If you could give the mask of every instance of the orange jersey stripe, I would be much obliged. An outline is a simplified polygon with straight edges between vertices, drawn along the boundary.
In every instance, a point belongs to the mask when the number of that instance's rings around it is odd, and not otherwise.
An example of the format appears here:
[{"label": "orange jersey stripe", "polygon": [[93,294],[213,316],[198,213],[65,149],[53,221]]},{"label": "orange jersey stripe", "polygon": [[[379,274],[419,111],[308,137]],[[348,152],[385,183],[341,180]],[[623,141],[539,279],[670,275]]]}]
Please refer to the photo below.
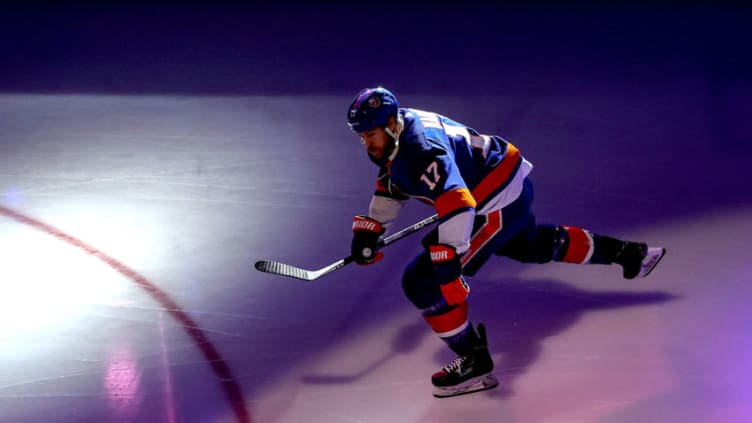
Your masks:
[{"label": "orange jersey stripe", "polygon": [[465,302],[460,304],[456,307],[443,314],[432,316],[424,316],[425,319],[431,327],[434,332],[438,334],[449,332],[462,326],[467,321],[468,313],[468,304]]},{"label": "orange jersey stripe", "polygon": [[506,154],[499,165],[494,168],[475,188],[472,192],[473,196],[478,203],[483,203],[496,189],[507,181],[516,167],[520,160],[520,151],[513,145],[508,142]]},{"label": "orange jersey stripe", "polygon": [[469,249],[464,254],[461,259],[461,262],[463,266],[469,262],[481,249],[485,244],[489,242],[491,238],[498,234],[502,227],[502,221],[501,210],[497,210],[487,215],[488,222],[475,235],[471,240]]},{"label": "orange jersey stripe", "polygon": [[435,207],[438,213],[439,219],[458,209],[464,208],[466,207],[475,208],[477,204],[472,194],[465,188],[458,188],[444,193],[437,198],[435,202]]}]

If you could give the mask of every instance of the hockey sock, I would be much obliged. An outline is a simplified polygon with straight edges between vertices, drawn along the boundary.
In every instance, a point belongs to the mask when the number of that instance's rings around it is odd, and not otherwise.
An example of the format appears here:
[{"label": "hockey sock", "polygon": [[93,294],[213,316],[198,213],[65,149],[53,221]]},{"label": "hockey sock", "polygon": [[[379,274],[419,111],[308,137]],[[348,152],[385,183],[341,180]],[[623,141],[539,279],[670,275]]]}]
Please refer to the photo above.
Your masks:
[{"label": "hockey sock", "polygon": [[577,227],[569,226],[559,226],[559,237],[553,258],[556,261],[579,264],[604,264],[621,263],[620,258],[625,246],[627,242],[612,237],[593,234],[586,230]]},{"label": "hockey sock", "polygon": [[440,307],[425,309],[423,313],[424,318],[438,336],[447,343],[450,348],[456,353],[460,355],[464,355],[470,352],[477,341],[477,336],[468,320],[468,306],[466,302],[460,304],[455,306],[447,306],[443,300]]},{"label": "hockey sock", "polygon": [[455,335],[441,338],[457,355],[464,356],[473,351],[474,346],[478,344],[479,340],[471,323],[469,323],[462,331]]},{"label": "hockey sock", "polygon": [[558,233],[559,234],[554,251],[553,258],[556,261],[578,264],[583,264],[590,263],[595,249],[594,241],[592,235],[587,231],[581,228],[570,226],[560,226]]}]

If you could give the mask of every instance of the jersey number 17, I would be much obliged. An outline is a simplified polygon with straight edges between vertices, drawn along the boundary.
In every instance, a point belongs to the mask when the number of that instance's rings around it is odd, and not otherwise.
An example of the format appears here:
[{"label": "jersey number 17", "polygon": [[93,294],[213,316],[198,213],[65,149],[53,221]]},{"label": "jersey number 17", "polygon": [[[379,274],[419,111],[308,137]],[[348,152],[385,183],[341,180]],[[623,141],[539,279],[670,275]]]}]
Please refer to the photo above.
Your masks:
[{"label": "jersey number 17", "polygon": [[427,168],[421,176],[420,180],[426,184],[431,191],[434,190],[439,181],[440,177],[438,170],[438,165],[436,161],[433,161]]}]

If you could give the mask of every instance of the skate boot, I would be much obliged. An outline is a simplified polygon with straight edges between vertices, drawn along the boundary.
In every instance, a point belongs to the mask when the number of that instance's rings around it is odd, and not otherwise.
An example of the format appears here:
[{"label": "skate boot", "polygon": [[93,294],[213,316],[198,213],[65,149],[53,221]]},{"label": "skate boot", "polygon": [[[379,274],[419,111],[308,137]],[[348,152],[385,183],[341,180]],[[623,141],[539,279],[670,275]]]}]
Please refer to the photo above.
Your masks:
[{"label": "skate boot", "polygon": [[439,371],[432,375],[432,383],[434,387],[434,396],[439,398],[455,396],[494,388],[498,385],[498,381],[492,373],[494,364],[488,350],[484,324],[478,324],[477,328],[478,334],[478,341],[469,354],[457,358]]},{"label": "skate boot", "polygon": [[636,277],[647,277],[657,265],[666,253],[666,249],[661,247],[649,247],[643,243],[626,242],[622,250],[614,261],[623,267],[623,276],[627,279],[632,279]]}]

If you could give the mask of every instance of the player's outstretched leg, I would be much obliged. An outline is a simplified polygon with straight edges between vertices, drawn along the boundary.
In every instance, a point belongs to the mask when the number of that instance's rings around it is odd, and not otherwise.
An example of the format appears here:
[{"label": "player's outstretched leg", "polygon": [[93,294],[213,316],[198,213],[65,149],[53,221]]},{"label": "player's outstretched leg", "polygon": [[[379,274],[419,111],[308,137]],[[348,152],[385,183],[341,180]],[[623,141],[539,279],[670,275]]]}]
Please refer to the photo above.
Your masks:
[{"label": "player's outstretched leg", "polygon": [[579,264],[618,264],[622,267],[624,278],[629,279],[646,276],[652,272],[666,253],[666,249],[661,247],[651,247],[644,243],[628,241],[592,233],[584,229],[572,226],[558,225],[536,225],[534,223],[497,250],[495,254],[509,257],[527,263],[546,263],[552,261]]},{"label": "player's outstretched leg", "polygon": [[494,388],[498,385],[498,381],[492,373],[494,364],[487,347],[487,341],[485,328],[484,324],[477,324],[477,337],[471,352],[457,358],[432,376],[432,382],[434,386],[434,396],[441,398],[455,396]]}]

